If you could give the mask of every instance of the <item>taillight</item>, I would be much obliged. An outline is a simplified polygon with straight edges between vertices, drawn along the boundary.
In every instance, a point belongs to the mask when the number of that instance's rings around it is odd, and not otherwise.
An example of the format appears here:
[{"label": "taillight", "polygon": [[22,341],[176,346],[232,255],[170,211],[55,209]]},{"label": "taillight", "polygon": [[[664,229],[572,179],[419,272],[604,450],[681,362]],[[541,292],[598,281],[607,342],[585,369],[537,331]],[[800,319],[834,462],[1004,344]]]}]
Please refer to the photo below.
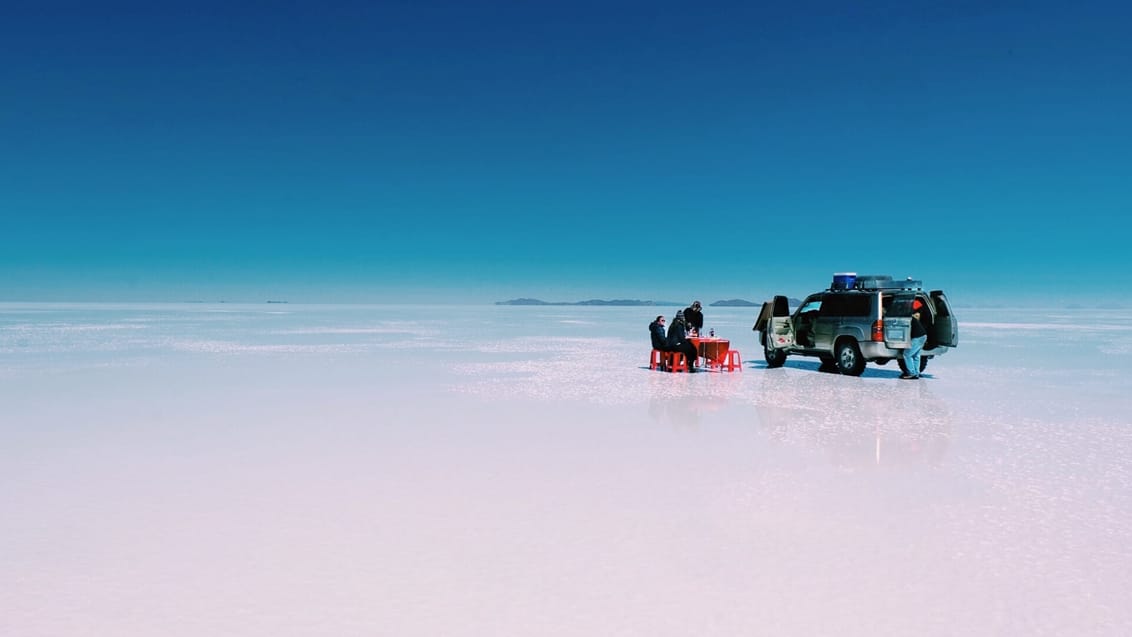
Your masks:
[{"label": "taillight", "polygon": [[871,340],[875,342],[884,342],[884,329],[883,320],[879,319],[872,324]]}]

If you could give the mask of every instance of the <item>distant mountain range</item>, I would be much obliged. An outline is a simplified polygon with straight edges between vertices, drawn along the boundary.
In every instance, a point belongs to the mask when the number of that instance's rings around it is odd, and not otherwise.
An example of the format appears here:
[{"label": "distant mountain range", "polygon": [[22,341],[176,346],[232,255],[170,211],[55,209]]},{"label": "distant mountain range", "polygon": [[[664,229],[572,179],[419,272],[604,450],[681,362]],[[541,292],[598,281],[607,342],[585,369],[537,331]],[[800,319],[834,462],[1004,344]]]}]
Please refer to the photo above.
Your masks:
[{"label": "distant mountain range", "polygon": [[[560,306],[564,305],[577,306],[655,306],[678,307],[688,304],[679,302],[629,299],[619,299],[607,300],[595,299],[572,302],[560,301],[550,302],[532,298],[519,298],[505,301],[497,301],[495,305],[528,306]],[[761,307],[762,303],[753,302],[742,299],[732,299],[728,300],[721,300],[708,304],[714,307]]]}]

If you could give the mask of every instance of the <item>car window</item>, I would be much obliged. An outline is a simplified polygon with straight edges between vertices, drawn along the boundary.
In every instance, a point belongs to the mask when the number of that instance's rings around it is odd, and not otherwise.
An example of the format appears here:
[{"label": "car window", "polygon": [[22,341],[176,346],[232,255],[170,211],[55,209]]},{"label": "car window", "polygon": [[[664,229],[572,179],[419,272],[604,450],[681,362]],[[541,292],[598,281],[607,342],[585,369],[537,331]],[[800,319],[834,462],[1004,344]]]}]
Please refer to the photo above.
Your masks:
[{"label": "car window", "polygon": [[803,313],[807,312],[820,310],[822,303],[821,297],[814,299],[807,299],[799,309],[799,313]]},{"label": "car window", "polygon": [[846,298],[841,314],[842,316],[851,317],[863,317],[870,315],[870,303],[874,295],[862,294],[854,294]]},{"label": "car window", "polygon": [[845,294],[834,293],[832,294],[827,294],[823,300],[820,313],[824,316],[838,316],[842,314],[845,303]]},{"label": "car window", "polygon": [[863,317],[870,315],[870,306],[872,295],[868,294],[844,293],[832,293],[825,296],[821,309],[821,315],[831,317]]},{"label": "car window", "polygon": [[898,294],[893,297],[891,301],[891,306],[886,310],[886,314],[896,317],[910,317],[912,313],[912,305],[915,298],[915,294]]},{"label": "car window", "polygon": [[892,314],[894,297],[890,294],[883,294],[881,302],[882,308],[882,316],[887,317]]}]

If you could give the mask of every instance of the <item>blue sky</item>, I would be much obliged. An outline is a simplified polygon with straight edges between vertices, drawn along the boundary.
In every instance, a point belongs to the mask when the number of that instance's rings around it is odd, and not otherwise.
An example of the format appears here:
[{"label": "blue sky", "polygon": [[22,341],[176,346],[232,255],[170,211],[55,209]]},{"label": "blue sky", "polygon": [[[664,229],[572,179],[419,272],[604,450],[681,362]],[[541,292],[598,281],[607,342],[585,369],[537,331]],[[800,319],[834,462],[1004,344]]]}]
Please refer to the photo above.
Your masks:
[{"label": "blue sky", "polygon": [[1132,40],[1126,36],[1132,10],[1119,3],[1009,2],[795,3],[581,2],[40,3],[6,9],[0,25],[0,140],[0,300],[448,301],[486,302],[528,295],[553,300],[612,298],[683,300],[802,295],[826,284],[832,271],[910,275],[947,290],[957,303],[999,302],[1003,295],[1084,300],[1113,285],[1132,290],[1132,263],[1121,223],[1132,209]]}]

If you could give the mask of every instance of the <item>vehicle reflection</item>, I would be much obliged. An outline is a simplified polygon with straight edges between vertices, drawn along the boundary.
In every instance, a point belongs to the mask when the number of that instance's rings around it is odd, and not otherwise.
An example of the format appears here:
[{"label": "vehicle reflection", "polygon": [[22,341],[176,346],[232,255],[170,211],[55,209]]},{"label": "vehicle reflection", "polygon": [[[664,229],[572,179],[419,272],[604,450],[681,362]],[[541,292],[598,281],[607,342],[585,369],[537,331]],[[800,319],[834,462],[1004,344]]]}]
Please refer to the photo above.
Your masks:
[{"label": "vehicle reflection", "polygon": [[835,465],[848,468],[867,465],[888,466],[901,465],[938,466],[943,462],[950,442],[952,424],[949,406],[933,393],[928,380],[861,383],[860,379],[778,369],[761,374],[759,390],[754,401],[760,428],[770,440],[824,449]]}]

